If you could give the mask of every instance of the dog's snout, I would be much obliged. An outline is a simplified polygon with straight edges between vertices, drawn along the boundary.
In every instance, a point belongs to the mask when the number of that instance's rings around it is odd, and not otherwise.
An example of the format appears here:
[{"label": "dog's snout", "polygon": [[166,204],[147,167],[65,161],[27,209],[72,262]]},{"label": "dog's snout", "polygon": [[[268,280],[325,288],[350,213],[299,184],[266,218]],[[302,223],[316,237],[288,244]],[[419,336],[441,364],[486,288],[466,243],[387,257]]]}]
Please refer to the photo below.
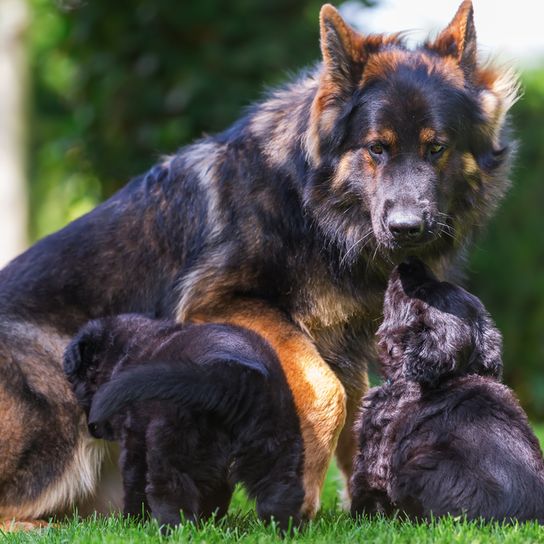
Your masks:
[{"label": "dog's snout", "polygon": [[425,231],[425,222],[422,216],[411,211],[398,210],[396,211],[392,211],[389,215],[387,225],[394,238],[399,241],[407,241],[414,242],[421,238]]}]

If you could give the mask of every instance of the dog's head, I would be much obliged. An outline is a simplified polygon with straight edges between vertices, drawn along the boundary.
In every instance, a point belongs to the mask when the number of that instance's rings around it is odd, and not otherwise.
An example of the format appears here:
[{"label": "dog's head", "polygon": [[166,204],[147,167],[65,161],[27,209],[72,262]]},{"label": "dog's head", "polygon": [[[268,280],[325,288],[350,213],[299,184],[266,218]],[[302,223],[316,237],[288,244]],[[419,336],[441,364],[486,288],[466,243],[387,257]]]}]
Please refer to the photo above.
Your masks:
[{"label": "dog's head", "polygon": [[[64,356],[64,370],[80,406],[88,417],[94,395],[100,386],[110,379],[119,352],[114,346],[114,339],[112,335],[110,319],[91,321],[82,328],[66,348]],[[90,425],[89,431],[96,438],[112,439],[113,432],[107,423],[99,427]]]},{"label": "dog's head", "polygon": [[442,377],[472,373],[500,377],[502,369],[501,353],[502,343],[501,336],[480,300],[463,289],[450,283],[439,281],[419,259],[411,258],[398,266],[392,273],[385,296],[383,322],[378,331],[378,347],[386,378],[404,377],[425,384],[432,385]]},{"label": "dog's head", "polygon": [[353,264],[365,251],[398,262],[410,253],[426,259],[458,249],[472,232],[489,215],[508,185],[509,160],[512,148],[508,133],[507,112],[517,98],[518,82],[512,73],[482,65],[477,58],[475,29],[471,1],[465,0],[451,22],[437,37],[414,50],[406,49],[400,34],[363,36],[348,26],[332,6],[324,5],[321,12],[321,40],[323,63],[318,89],[312,105],[309,129],[305,139],[306,150],[313,168],[305,194],[305,203],[324,233],[345,253],[342,262]]}]

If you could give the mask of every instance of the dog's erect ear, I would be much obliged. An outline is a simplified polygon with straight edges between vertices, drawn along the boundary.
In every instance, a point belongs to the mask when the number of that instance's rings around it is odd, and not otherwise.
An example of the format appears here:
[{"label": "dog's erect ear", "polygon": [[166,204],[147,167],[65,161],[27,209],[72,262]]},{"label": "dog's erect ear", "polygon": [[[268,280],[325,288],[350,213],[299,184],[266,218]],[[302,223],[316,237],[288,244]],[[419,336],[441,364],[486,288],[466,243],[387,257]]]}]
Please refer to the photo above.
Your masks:
[{"label": "dog's erect ear", "polygon": [[438,36],[434,42],[427,44],[428,48],[433,50],[442,55],[454,57],[462,68],[468,73],[476,68],[477,58],[477,47],[476,32],[474,23],[473,8],[471,0],[463,1],[453,19],[450,23]]},{"label": "dog's erect ear", "polygon": [[477,59],[477,40],[474,19],[473,6],[471,0],[464,0],[450,24],[440,33],[435,40],[425,44],[426,48],[441,55],[452,57],[456,60],[464,73],[466,79],[476,83],[478,87],[482,87],[480,99],[487,121],[482,127],[491,136],[493,145],[496,151],[504,147],[501,141],[501,136],[505,123],[506,114],[520,97],[520,84],[516,70],[502,68],[497,70],[487,67],[478,66]]},{"label": "dog's erect ear", "polygon": [[356,76],[356,68],[360,67],[363,42],[363,36],[351,28],[343,19],[338,11],[331,4],[326,4],[321,8],[320,17],[320,37],[322,54],[326,72],[330,80],[341,88],[352,84]]},{"label": "dog's erect ear", "polygon": [[319,88],[312,105],[310,126],[305,140],[308,156],[315,165],[319,165],[321,158],[321,148],[324,143],[335,141],[333,136],[335,124],[338,120],[343,102],[354,92],[362,73],[362,65],[363,37],[347,25],[337,10],[331,4],[326,4],[321,7],[320,18],[320,38],[323,61],[323,70],[320,81]]},{"label": "dog's erect ear", "polygon": [[309,158],[317,165],[321,159],[321,145],[326,142],[337,146],[345,134],[345,126],[335,132],[334,129],[343,106],[356,89],[362,78],[365,65],[368,61],[370,55],[391,44],[400,43],[400,34],[364,36],[350,27],[332,5],[326,4],[321,8],[320,19],[321,46],[324,68],[321,75],[319,87],[312,105],[310,126],[306,138],[306,145]]}]

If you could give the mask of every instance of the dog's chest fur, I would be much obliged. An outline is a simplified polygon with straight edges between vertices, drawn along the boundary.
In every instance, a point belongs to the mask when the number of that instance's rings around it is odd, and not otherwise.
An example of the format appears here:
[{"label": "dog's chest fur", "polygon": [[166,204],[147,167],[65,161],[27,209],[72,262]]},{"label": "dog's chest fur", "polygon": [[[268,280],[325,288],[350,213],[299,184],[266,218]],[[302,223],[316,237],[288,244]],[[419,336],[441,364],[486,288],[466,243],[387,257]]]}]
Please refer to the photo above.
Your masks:
[{"label": "dog's chest fur", "polygon": [[348,389],[359,390],[362,383],[366,381],[366,371],[369,363],[374,357],[374,335],[381,319],[383,300],[383,290],[365,285],[365,291],[354,292],[336,285],[322,276],[319,280],[309,279],[299,293],[293,319],[310,335],[323,358],[333,369]]}]

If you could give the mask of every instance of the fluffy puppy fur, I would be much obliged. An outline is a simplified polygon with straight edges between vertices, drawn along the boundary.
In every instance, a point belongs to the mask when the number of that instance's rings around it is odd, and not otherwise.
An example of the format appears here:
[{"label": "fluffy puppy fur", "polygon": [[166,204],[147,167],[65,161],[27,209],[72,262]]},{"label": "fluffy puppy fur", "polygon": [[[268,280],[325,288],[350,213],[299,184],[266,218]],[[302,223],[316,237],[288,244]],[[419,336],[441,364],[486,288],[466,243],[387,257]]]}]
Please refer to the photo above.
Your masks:
[{"label": "fluffy puppy fur", "polygon": [[227,511],[235,482],[243,482],[250,496],[256,499],[258,515],[265,520],[274,517],[282,528],[287,528],[290,516],[296,524],[303,499],[302,474],[303,457],[299,423],[291,394],[276,355],[267,343],[256,334],[240,327],[219,324],[183,325],[132,315],[93,320],[79,332],[66,351],[64,368],[80,404],[88,415],[90,431],[95,437],[121,441],[121,467],[124,483],[124,510],[127,515],[139,515],[148,510],[162,523],[172,525],[180,523],[180,510],[190,521],[205,518],[214,513],[221,517]]},{"label": "fluffy puppy fur", "polygon": [[422,519],[449,514],[489,520],[544,520],[544,463],[538,442],[530,428],[526,416],[512,392],[498,381],[501,370],[501,337],[480,301],[459,287],[437,280],[420,261],[412,260],[399,266],[392,274],[385,297],[384,320],[378,332],[379,347],[384,376],[387,380],[384,385],[372,389],[364,399],[358,424],[359,447],[350,484],[352,496],[352,514],[390,513],[399,510],[412,517]]}]

